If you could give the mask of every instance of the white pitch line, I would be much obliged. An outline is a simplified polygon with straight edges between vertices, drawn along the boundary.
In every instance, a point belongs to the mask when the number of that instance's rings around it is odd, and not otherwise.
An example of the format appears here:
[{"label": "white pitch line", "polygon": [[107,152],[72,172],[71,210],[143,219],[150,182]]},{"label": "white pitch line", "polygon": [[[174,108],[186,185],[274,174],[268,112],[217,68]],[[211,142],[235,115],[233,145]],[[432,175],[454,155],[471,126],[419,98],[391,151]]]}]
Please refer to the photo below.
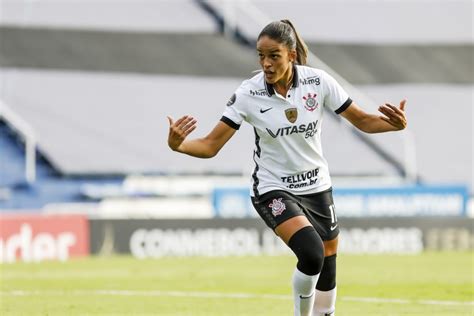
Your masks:
[{"label": "white pitch line", "polygon": [[455,301],[433,300],[414,300],[395,298],[387,298],[365,297],[356,297],[344,296],[339,299],[346,301],[362,302],[373,303],[410,304],[429,305],[459,305],[463,306],[474,305],[474,301]]},{"label": "white pitch line", "polygon": [[384,298],[366,297],[341,297],[341,300],[350,301],[360,302],[375,303],[391,303],[404,304],[408,304],[413,302],[407,299],[391,298],[393,299],[388,298]]},{"label": "white pitch line", "polygon": [[420,300],[420,304],[427,305],[474,305],[474,301],[458,302],[460,301],[445,301],[427,300]]},{"label": "white pitch line", "polygon": [[[267,294],[241,293],[207,292],[167,291],[148,291],[126,290],[107,290],[99,290],[85,291],[81,290],[77,291],[28,291],[22,290],[0,291],[0,296],[71,296],[69,295],[78,296],[100,295],[109,296],[133,296],[156,297],[176,297],[209,298],[251,299],[262,299],[291,300],[291,295]],[[413,300],[397,298],[358,297],[343,296],[338,298],[344,301],[348,301],[368,303],[410,304],[425,305],[438,305],[461,306],[474,306],[474,301],[458,301],[436,300]]]},{"label": "white pitch line", "polygon": [[13,290],[11,291],[0,291],[0,296],[39,296],[43,295],[50,296],[66,296],[70,295],[77,296],[98,295],[111,296],[145,296],[160,297],[158,296],[167,297],[183,297],[206,298],[221,298],[244,299],[263,299],[291,300],[291,297],[287,295],[269,294],[238,293],[208,292],[194,292],[172,291],[153,291],[119,290],[106,290],[78,291],[35,291]]},{"label": "white pitch line", "polygon": [[286,295],[270,294],[235,293],[211,292],[193,292],[171,291],[139,291],[117,290],[100,290],[95,292],[100,295],[111,295],[134,296],[157,296],[180,297],[210,298],[220,298],[253,299],[278,299],[289,300],[292,298]]}]

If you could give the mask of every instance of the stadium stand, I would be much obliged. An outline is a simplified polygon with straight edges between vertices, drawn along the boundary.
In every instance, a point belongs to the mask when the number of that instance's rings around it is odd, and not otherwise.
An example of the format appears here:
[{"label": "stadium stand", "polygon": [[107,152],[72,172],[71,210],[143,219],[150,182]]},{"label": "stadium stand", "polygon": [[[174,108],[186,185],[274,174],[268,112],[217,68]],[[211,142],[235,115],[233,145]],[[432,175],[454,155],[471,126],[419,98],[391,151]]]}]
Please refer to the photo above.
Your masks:
[{"label": "stadium stand", "polygon": [[[258,67],[252,44],[265,19],[291,18],[317,56],[358,89],[378,102],[395,102],[407,96],[412,143],[407,142],[408,132],[404,136],[389,134],[363,138],[343,122],[331,115],[326,116],[323,138],[332,173],[336,178],[361,177],[403,182],[409,160],[417,166],[415,177],[420,181],[460,182],[470,184],[472,193],[472,35],[466,30],[468,1],[459,1],[459,5],[433,0],[433,10],[420,11],[420,1],[399,1],[378,3],[371,1],[318,2],[298,1],[289,7],[282,2],[248,1],[241,7],[226,7],[219,1],[124,1],[112,6],[106,1],[63,3],[54,1],[22,2],[8,0],[3,2],[0,29],[1,98],[17,113],[30,123],[39,135],[39,151],[54,170],[63,177],[90,177],[87,183],[93,185],[92,193],[84,189],[86,182],[74,186],[75,198],[67,197],[65,201],[95,201],[110,194],[134,195],[122,187],[122,176],[151,173],[151,180],[166,174],[226,174],[240,176],[250,173],[253,132],[245,126],[215,159],[199,160],[174,154],[166,148],[167,115],[177,116],[190,113],[200,119],[196,136],[206,133],[220,117],[225,103],[236,87]],[[12,144],[11,137],[1,132],[2,160],[7,160],[8,178],[18,179],[20,154],[3,154]],[[404,11],[403,27],[395,28],[383,22],[395,20]],[[426,27],[417,28],[421,11]],[[446,22],[444,28],[437,23],[441,15]],[[444,150],[440,153],[439,140],[445,140]],[[108,183],[113,188],[108,191],[99,188]],[[447,102],[456,111],[445,111]],[[47,200],[42,200],[34,205],[47,205]],[[447,161],[451,162],[450,168],[441,168]],[[229,33],[236,37],[222,36],[221,31]],[[358,159],[347,160],[349,153]],[[110,183],[100,178],[111,176]],[[364,23],[354,23],[355,16]],[[57,196],[48,201],[61,201]],[[457,19],[455,24],[445,19]],[[469,135],[466,140],[458,135]],[[324,11],[335,14],[317,14]]]},{"label": "stadium stand", "polygon": [[0,120],[0,135],[3,135],[0,138],[1,157],[0,164],[0,187],[13,187],[23,182],[24,182],[24,163],[25,157],[23,153],[23,146],[19,144],[16,136],[6,124],[3,120]]},{"label": "stadium stand", "polygon": [[[85,200],[81,191],[84,186],[89,183],[94,183],[101,186],[122,184],[122,177],[111,177],[93,178],[81,177],[71,178],[65,177],[58,173],[41,154],[39,151],[35,161],[36,171],[35,173],[36,177],[34,183],[28,183],[25,177],[25,151],[23,142],[7,123],[0,119],[0,210],[4,211],[19,210],[26,212],[38,211],[45,205],[54,201],[64,203],[77,203]],[[90,205],[82,205],[81,213],[90,209]]]},{"label": "stadium stand", "polygon": [[120,31],[31,28],[3,27],[0,32],[3,44],[3,66],[42,69],[73,70],[93,72],[111,72],[174,75],[185,75],[231,77],[245,78],[251,71],[256,69],[257,65],[250,50],[215,33],[206,33],[184,32],[179,33],[159,32],[145,32],[141,33]]},{"label": "stadium stand", "polygon": [[[195,134],[201,135],[214,125],[221,115],[223,105],[241,80],[235,79],[199,78],[199,86],[195,85],[198,77],[134,76],[89,75],[70,73],[23,71],[8,77],[28,92],[28,97],[16,95],[6,95],[11,104],[17,99],[15,110],[32,124],[40,136],[39,145],[54,166],[63,174],[118,174],[144,172],[167,173],[228,173],[239,174],[246,171],[250,172],[253,166],[250,158],[253,146],[253,131],[246,126],[218,156],[211,160],[196,160],[189,157],[177,155],[168,150],[166,143],[167,124],[166,115],[178,115],[190,113],[199,118],[201,128]],[[325,133],[329,135],[344,134],[327,152],[335,151],[335,160],[339,153],[353,150],[359,153],[360,160],[353,162],[352,169],[356,164],[361,175],[379,175],[390,171],[390,166],[368,147],[362,148],[354,135],[348,130],[339,131],[340,122],[328,116]],[[349,168],[342,159],[332,162],[336,173],[344,174]],[[36,88],[41,80],[41,89]],[[50,96],[54,93],[54,101]]]}]

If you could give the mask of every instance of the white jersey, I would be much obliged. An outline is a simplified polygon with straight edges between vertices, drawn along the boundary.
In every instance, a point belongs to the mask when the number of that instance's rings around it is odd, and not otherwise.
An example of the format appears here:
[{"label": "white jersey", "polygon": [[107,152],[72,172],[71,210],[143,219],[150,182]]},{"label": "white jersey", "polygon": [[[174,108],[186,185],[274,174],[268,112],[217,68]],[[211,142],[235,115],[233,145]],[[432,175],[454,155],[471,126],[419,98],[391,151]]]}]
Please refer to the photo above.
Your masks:
[{"label": "white jersey", "polygon": [[252,175],[252,196],[258,196],[272,190],[285,190],[297,195],[310,194],[326,190],[332,186],[327,162],[323,155],[321,144],[321,127],[325,107],[339,114],[349,106],[352,101],[340,85],[327,72],[317,69],[299,65],[294,67],[293,84],[286,96],[281,96],[274,90],[273,85],[266,83],[263,72],[261,72],[250,79],[244,81],[232,96],[228,103],[221,120],[233,128],[238,129],[244,120],[254,127],[255,135],[255,141],[254,160],[256,165]]}]

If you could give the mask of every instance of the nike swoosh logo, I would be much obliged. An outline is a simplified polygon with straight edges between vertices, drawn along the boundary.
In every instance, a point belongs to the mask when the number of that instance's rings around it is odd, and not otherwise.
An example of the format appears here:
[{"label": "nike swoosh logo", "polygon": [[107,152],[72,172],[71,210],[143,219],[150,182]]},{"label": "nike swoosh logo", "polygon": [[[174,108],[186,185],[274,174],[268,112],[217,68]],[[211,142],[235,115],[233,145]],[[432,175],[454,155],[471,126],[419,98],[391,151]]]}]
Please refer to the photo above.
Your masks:
[{"label": "nike swoosh logo", "polygon": [[307,299],[311,298],[314,294],[314,291],[311,295],[307,296],[299,295],[299,298],[302,299]]},{"label": "nike swoosh logo", "polygon": [[260,113],[264,113],[272,109],[272,107],[271,107],[269,108],[268,108],[264,110],[265,109],[260,109]]},{"label": "nike swoosh logo", "polygon": [[331,231],[335,230],[338,226],[339,225],[334,225],[336,226],[331,226],[330,229]]}]

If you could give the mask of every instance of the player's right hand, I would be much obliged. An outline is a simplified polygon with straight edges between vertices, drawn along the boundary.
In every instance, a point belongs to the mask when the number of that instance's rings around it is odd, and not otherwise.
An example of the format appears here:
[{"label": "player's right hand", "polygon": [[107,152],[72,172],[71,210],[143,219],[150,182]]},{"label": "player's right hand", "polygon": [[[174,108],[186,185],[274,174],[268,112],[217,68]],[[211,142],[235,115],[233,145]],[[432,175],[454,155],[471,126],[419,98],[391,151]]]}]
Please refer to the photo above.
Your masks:
[{"label": "player's right hand", "polygon": [[191,116],[187,115],[182,117],[175,121],[171,118],[173,117],[167,116],[169,123],[169,127],[168,144],[172,150],[177,151],[182,143],[189,134],[196,128],[196,124],[197,120],[196,120]]}]

